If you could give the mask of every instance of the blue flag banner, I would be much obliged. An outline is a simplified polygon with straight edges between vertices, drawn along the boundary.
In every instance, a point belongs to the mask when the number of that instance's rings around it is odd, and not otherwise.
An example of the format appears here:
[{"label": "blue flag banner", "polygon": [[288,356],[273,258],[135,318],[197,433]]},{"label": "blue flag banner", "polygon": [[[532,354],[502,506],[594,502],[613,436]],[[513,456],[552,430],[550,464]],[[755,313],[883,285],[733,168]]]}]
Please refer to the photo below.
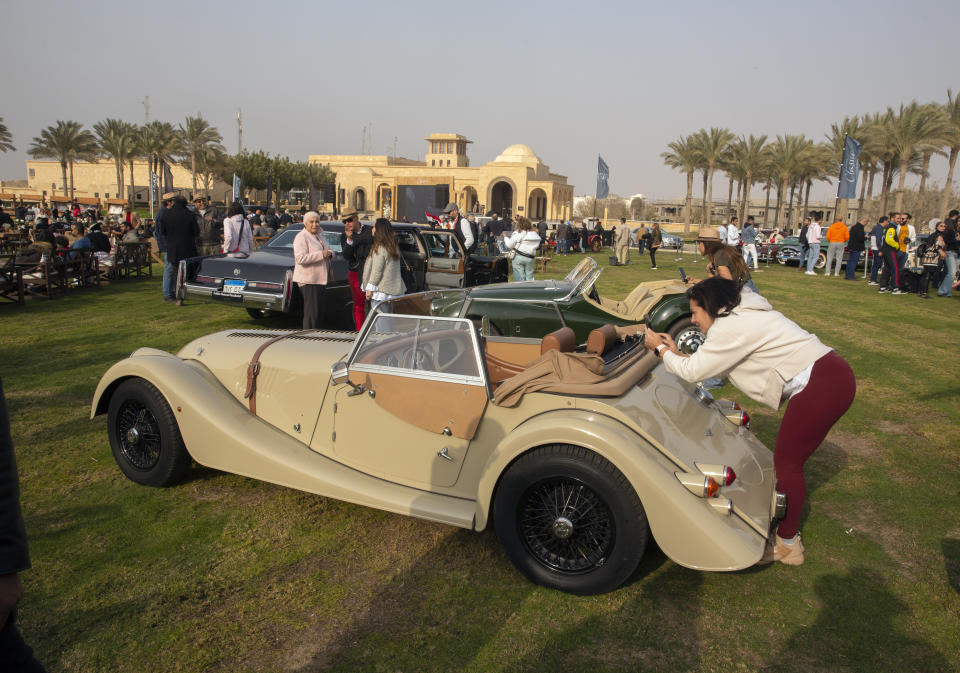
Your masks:
[{"label": "blue flag banner", "polygon": [[596,199],[605,199],[609,194],[609,187],[608,183],[609,173],[609,168],[602,158],[602,157],[598,155],[598,171],[596,193]]},{"label": "blue flag banner", "polygon": [[241,183],[240,177],[236,174],[234,174],[233,179],[233,190],[232,201],[236,202],[240,199]]},{"label": "blue flag banner", "polygon": [[856,198],[857,181],[859,173],[859,155],[861,151],[861,143],[852,138],[848,134],[845,139],[841,170],[838,187],[837,197],[845,199],[852,198]]},{"label": "blue flag banner", "polygon": [[151,183],[151,194],[155,200],[158,196],[157,192],[158,188],[158,177],[156,173],[151,171],[150,175]]}]

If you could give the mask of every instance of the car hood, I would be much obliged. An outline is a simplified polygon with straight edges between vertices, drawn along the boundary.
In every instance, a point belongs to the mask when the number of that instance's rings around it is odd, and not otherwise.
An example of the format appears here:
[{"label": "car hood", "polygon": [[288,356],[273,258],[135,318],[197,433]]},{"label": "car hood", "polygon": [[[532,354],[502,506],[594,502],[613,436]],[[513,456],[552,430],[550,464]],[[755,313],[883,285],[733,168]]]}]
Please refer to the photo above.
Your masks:
[{"label": "car hood", "polygon": [[318,330],[303,334],[292,330],[258,330],[234,329],[203,336],[189,343],[179,351],[177,356],[202,363],[241,402],[246,403],[244,396],[247,386],[247,370],[256,350],[271,339],[286,336],[265,348],[259,357],[260,371],[257,380],[257,405],[259,414],[268,421],[271,408],[297,403],[296,395],[288,388],[296,382],[308,382],[315,394],[322,394],[330,375],[331,364],[350,353],[356,334],[349,332]]}]

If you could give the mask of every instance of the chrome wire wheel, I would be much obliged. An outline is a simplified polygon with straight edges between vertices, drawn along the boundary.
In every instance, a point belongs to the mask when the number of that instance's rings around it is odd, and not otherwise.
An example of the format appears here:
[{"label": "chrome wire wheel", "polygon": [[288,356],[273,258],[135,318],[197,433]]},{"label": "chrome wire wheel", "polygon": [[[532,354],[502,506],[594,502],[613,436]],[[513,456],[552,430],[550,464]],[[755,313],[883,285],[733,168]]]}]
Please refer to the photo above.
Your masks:
[{"label": "chrome wire wheel", "polygon": [[531,486],[521,497],[518,510],[518,528],[525,545],[537,561],[554,570],[569,573],[588,572],[604,564],[615,542],[616,534],[615,521],[607,504],[593,489],[577,479],[559,477],[541,481]]},{"label": "chrome wire wheel", "polygon": [[152,412],[138,400],[128,399],[121,404],[116,419],[116,430],[120,451],[133,467],[145,471],[154,468],[159,461],[161,453],[161,435],[158,421]]}]

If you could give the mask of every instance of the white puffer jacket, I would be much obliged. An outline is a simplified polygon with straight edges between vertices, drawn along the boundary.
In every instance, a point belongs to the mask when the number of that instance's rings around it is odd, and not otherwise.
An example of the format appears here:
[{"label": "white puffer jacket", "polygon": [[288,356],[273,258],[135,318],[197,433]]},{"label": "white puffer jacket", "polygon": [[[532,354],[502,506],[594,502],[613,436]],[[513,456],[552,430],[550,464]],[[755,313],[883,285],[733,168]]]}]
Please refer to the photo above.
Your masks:
[{"label": "white puffer jacket", "polygon": [[821,342],[818,337],[804,330],[772,307],[764,297],[745,288],[742,292],[740,304],[727,316],[717,318],[710,328],[703,343],[691,357],[683,357],[670,352],[664,352],[664,363],[668,371],[690,382],[702,381],[707,378],[727,376],[734,385],[753,399],[775,409],[781,405],[784,384],[832,350]]}]

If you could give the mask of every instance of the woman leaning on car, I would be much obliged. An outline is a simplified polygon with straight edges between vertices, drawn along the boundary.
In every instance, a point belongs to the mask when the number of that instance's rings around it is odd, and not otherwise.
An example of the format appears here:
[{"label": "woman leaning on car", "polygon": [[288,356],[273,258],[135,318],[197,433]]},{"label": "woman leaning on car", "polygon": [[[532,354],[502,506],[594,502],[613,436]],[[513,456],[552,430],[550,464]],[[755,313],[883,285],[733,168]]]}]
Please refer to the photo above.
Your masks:
[{"label": "woman leaning on car", "polygon": [[818,339],[772,308],[763,297],[726,278],[716,276],[698,283],[686,291],[694,322],[706,336],[704,342],[693,355],[684,355],[668,335],[645,330],[645,345],[662,357],[667,370],[689,382],[696,382],[711,377],[728,376],[731,382],[752,399],[776,409],[786,400],[787,406],[777,435],[774,458],[778,490],[786,494],[787,509],[774,537],[769,540],[760,563],[779,561],[788,565],[801,565],[804,560],[804,547],[799,534],[799,521],[806,496],[803,464],[852,404],[856,389],[855,377],[848,363]]},{"label": "woman leaning on car", "polygon": [[302,229],[293,240],[294,266],[293,280],[300,288],[303,301],[303,329],[315,329],[319,327],[324,315],[325,302],[324,293],[331,271],[331,259],[334,253],[328,245],[320,225],[320,216],[316,211],[309,211],[304,217]]}]

